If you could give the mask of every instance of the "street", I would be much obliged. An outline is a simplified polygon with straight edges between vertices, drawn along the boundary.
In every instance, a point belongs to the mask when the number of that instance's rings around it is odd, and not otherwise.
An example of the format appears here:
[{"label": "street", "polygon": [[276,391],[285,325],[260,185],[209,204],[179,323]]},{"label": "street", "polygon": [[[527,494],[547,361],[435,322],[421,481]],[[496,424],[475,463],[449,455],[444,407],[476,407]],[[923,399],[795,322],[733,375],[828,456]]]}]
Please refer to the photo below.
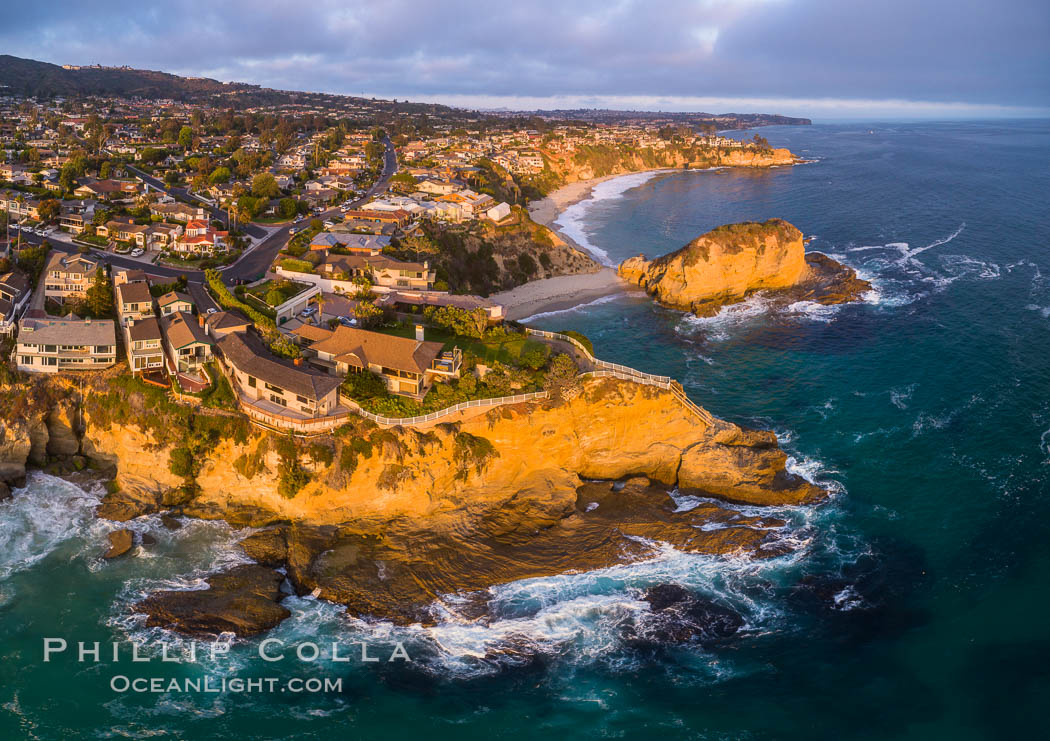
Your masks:
[{"label": "street", "polygon": [[[309,221],[305,220],[297,224],[289,224],[279,227],[238,259],[234,264],[220,269],[225,283],[232,286],[237,280],[253,281],[263,276],[290,238],[289,230],[294,227],[301,227]],[[202,310],[212,306],[219,308],[214,302],[201,300],[207,293],[203,286],[204,280],[204,271],[159,266],[98,249],[92,249],[91,254],[114,267],[142,270],[152,276],[171,279],[184,275],[188,278],[190,292]],[[379,179],[364,195],[349,204],[352,208],[356,208],[385,190],[397,168],[396,152],[390,139],[386,138],[383,170]],[[33,234],[23,234],[22,241],[36,245],[47,239],[53,249],[72,254],[78,252],[78,246],[70,241],[60,241],[57,236],[43,237]],[[152,187],[160,189],[184,201],[198,205],[204,205],[192,198],[182,188],[170,189],[162,182],[134,168],[128,167]],[[244,230],[256,237],[265,235],[268,231],[256,225],[245,225]],[[339,213],[339,207],[333,207],[311,218],[324,219]],[[223,216],[223,212],[213,208],[212,214]]]}]

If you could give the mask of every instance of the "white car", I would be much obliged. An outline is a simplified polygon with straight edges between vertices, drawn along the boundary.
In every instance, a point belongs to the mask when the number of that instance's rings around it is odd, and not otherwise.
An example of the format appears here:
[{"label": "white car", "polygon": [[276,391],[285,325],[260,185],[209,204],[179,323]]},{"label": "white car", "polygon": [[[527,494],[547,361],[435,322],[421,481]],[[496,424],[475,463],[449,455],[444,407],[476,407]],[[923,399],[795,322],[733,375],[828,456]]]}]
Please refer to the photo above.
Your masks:
[{"label": "white car", "polygon": [[144,250],[141,248],[136,248],[130,253],[132,257],[138,257],[144,254]]},{"label": "white car", "polygon": [[211,315],[217,313],[217,309],[213,308],[215,307],[211,307],[207,309],[206,314]]}]

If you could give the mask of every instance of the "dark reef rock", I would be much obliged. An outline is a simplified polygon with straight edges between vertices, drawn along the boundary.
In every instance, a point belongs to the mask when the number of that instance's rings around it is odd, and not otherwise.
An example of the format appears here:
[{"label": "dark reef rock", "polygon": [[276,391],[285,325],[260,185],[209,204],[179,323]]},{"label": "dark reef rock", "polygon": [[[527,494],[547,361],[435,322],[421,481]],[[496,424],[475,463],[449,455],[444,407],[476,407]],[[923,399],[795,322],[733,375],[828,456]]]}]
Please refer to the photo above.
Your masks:
[{"label": "dark reef rock", "polygon": [[636,644],[673,644],[691,642],[714,643],[729,639],[743,627],[744,619],[731,609],[696,595],[676,584],[663,584],[648,589],[642,598],[650,604],[651,614],[638,625],[632,626],[629,631],[629,640]]},{"label": "dark reef rock", "polygon": [[162,524],[167,530],[172,531],[178,530],[182,527],[182,523],[175,517],[169,514],[163,514],[160,519]]},{"label": "dark reef rock", "polygon": [[288,556],[288,548],[284,536],[280,530],[274,529],[253,534],[240,541],[239,544],[246,554],[257,563],[263,566],[274,568],[282,566],[286,563]]},{"label": "dark reef rock", "polygon": [[290,615],[289,611],[278,603],[283,597],[280,586],[284,578],[280,573],[258,565],[243,565],[208,578],[209,589],[186,591],[159,591],[152,593],[134,607],[135,612],[147,614],[147,626],[161,627],[192,635],[206,635],[232,632],[239,636],[256,635],[274,627]]},{"label": "dark reef rock", "polygon": [[123,555],[130,551],[134,544],[134,535],[131,530],[121,529],[108,533],[109,548],[102,556],[106,559],[113,559]]}]

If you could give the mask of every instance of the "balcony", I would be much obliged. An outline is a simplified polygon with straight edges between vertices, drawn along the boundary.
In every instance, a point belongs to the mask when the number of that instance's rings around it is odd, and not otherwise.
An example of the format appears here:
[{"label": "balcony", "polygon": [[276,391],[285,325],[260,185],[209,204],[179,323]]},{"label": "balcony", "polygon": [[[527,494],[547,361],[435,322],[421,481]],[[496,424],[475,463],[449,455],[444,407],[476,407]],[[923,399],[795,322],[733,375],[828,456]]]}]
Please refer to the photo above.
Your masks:
[{"label": "balcony", "polygon": [[433,361],[427,371],[437,375],[448,376],[458,376],[462,363],[462,351],[457,346],[451,350],[444,351]]}]

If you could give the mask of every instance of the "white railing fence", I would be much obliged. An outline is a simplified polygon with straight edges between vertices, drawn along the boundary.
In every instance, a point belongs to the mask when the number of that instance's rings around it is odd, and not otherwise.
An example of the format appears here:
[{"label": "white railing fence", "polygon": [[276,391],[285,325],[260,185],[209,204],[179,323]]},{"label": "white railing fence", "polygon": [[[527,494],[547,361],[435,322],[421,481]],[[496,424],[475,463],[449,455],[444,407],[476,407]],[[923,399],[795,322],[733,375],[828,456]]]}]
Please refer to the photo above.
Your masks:
[{"label": "white railing fence", "polygon": [[590,377],[615,377],[623,380],[641,383],[669,390],[675,398],[707,423],[712,424],[714,417],[690,400],[679,383],[670,377],[648,374],[626,366],[605,361],[596,357],[581,343],[571,336],[559,333],[526,328],[528,335],[568,342],[581,351],[588,360],[594,364],[596,370],[579,375]]},{"label": "white railing fence", "polygon": [[444,409],[424,415],[400,418],[393,418],[375,414],[365,410],[351,398],[340,395],[340,403],[352,408],[355,413],[381,425],[388,426],[409,426],[427,423],[446,417],[467,409],[483,407],[493,407],[520,403],[549,398],[549,391],[541,391],[523,394],[462,402]]}]

